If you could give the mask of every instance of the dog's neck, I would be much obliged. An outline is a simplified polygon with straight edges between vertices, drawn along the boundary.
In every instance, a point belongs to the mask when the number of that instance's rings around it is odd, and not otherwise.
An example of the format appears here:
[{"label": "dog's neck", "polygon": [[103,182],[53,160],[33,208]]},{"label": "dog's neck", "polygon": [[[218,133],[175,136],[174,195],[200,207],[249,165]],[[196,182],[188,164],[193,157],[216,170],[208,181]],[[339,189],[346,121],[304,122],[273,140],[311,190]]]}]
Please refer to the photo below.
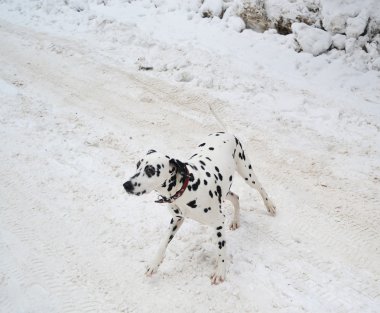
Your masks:
[{"label": "dog's neck", "polygon": [[166,179],[162,185],[158,187],[155,191],[159,193],[159,195],[165,199],[169,199],[172,197],[180,190],[184,183],[186,178],[185,175],[183,175],[176,170],[174,170],[174,171],[170,173],[170,177]]}]

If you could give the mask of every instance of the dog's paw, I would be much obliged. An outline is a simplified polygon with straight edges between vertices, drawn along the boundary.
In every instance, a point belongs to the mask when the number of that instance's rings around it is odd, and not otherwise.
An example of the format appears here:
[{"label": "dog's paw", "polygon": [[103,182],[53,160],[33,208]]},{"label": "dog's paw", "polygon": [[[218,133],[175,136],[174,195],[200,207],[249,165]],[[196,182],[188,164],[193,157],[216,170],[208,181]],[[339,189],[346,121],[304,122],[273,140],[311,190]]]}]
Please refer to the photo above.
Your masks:
[{"label": "dog's paw", "polygon": [[238,221],[233,220],[230,224],[229,228],[231,229],[229,230],[235,230],[240,227],[240,222]]},{"label": "dog's paw", "polygon": [[272,202],[271,200],[268,200],[266,204],[267,210],[270,215],[275,216],[276,214],[276,207]]},{"label": "dog's paw", "polygon": [[212,274],[210,278],[211,278],[211,284],[215,284],[216,285],[224,282],[225,281],[226,273],[225,263],[220,263],[217,267],[216,271]]},{"label": "dog's paw", "polygon": [[153,274],[157,273],[159,267],[161,263],[162,262],[155,261],[148,265],[146,270],[145,274],[147,277],[151,277]]},{"label": "dog's paw", "polygon": [[158,268],[158,266],[148,266],[146,271],[145,274],[148,277],[150,277],[157,272]]},{"label": "dog's paw", "polygon": [[211,278],[211,284],[216,285],[217,285],[224,282],[225,280],[225,272],[224,274],[214,273],[213,273],[210,278]]}]

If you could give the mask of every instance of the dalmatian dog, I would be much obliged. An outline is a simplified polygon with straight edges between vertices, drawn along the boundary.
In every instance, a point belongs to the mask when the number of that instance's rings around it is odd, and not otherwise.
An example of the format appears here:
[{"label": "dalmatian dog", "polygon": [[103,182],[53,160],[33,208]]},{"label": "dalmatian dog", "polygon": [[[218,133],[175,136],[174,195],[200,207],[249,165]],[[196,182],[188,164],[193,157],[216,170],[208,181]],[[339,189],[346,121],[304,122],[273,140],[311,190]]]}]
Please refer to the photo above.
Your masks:
[{"label": "dalmatian dog", "polygon": [[147,268],[146,275],[150,276],[156,272],[164,257],[166,248],[173,238],[183,223],[185,218],[190,218],[213,228],[217,246],[217,264],[215,272],[211,276],[212,285],[225,281],[226,271],[226,234],[225,217],[221,208],[223,200],[227,199],[232,202],[234,209],[233,217],[229,226],[233,231],[240,226],[239,209],[239,197],[230,190],[236,170],[248,185],[256,189],[260,194],[269,213],[274,216],[277,210],[257,178],[239,140],[235,136],[222,132],[209,135],[197,148],[188,161],[184,162],[151,150],[137,162],[137,172],[123,186],[127,193],[139,196],[150,192],[154,190],[162,197],[155,202],[167,204],[172,217],[169,228],[160,245],[157,253]]}]

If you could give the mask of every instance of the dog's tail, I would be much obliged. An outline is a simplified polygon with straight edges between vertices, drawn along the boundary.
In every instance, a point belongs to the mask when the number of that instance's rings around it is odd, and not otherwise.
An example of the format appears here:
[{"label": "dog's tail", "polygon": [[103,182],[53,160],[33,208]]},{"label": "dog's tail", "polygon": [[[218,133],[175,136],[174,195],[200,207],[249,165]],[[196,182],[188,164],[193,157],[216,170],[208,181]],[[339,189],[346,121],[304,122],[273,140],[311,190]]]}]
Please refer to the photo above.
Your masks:
[{"label": "dog's tail", "polygon": [[241,142],[235,137],[236,146],[234,152],[234,158],[236,165],[237,170],[239,174],[245,181],[249,186],[256,189],[260,194],[269,213],[275,216],[276,212],[276,208],[272,202],[269,198],[267,193],[257,178],[253,170],[251,163],[249,159],[245,153],[243,148]]},{"label": "dog's tail", "polygon": [[219,125],[224,131],[229,132],[229,130],[227,126],[219,117],[214,109],[214,105],[213,107],[214,102],[209,102],[208,105],[209,108],[211,113],[214,117]]}]

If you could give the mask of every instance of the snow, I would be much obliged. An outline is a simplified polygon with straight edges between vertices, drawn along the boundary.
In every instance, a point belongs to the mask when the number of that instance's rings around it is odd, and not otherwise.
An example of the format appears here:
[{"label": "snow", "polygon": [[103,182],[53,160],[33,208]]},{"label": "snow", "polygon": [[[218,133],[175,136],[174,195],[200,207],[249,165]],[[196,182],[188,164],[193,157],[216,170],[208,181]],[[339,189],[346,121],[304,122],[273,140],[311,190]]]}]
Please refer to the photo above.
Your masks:
[{"label": "snow", "polygon": [[199,9],[203,16],[210,17],[220,17],[222,13],[223,8],[223,4],[222,0],[205,0]]},{"label": "snow", "polygon": [[369,15],[366,10],[367,9],[363,9],[356,17],[351,18],[351,17],[347,18],[347,20],[346,33],[348,37],[358,38],[361,34],[363,34],[368,23]]},{"label": "snow", "polygon": [[322,30],[317,28],[311,27],[303,23],[293,23],[292,26],[292,30],[295,36],[296,41],[298,42],[302,50],[302,51],[313,54],[315,57],[323,53],[329,49],[332,43],[332,39],[330,34]]},{"label": "snow", "polygon": [[343,50],[345,48],[346,36],[341,34],[334,34],[336,35],[332,36],[332,43],[334,47],[340,50]]},{"label": "snow", "polygon": [[227,23],[228,27],[236,31],[237,32],[242,32],[245,28],[245,24],[242,18],[241,18],[237,16],[232,16],[228,18]]},{"label": "snow", "polygon": [[[322,1],[322,18],[336,48],[319,55],[295,52],[295,39],[300,40],[299,33],[283,36],[270,29],[261,33],[243,28],[238,16],[239,3],[214,1],[227,10],[223,17],[202,18],[200,1],[149,0],[141,1],[30,1],[14,0],[0,2],[0,165],[0,312],[336,312],[377,312],[380,305],[379,255],[380,87],[379,36],[361,36],[359,18],[366,7],[371,20],[377,11],[368,9],[374,2],[340,1]],[[193,148],[209,133],[223,128],[221,123],[240,138],[252,160],[255,171],[279,209],[275,219],[267,215],[258,195],[237,178],[231,189],[240,195],[242,228],[227,233],[229,263],[226,283],[211,287],[208,275],[213,272],[215,248],[211,240],[211,229],[187,220],[170,245],[158,273],[152,278],[144,278],[145,267],[154,253],[170,219],[167,209],[153,202],[157,196],[129,197],[121,186],[131,174],[140,155],[153,148],[183,160],[190,156]],[[302,11],[316,1],[298,1],[271,9],[293,14],[293,6]],[[352,37],[334,35],[345,31],[352,26]],[[310,32],[319,45],[318,30],[314,27]],[[227,217],[231,217],[231,205],[225,202]],[[308,31],[310,26],[298,25],[294,27]],[[280,5],[280,0],[265,3]]]}]

